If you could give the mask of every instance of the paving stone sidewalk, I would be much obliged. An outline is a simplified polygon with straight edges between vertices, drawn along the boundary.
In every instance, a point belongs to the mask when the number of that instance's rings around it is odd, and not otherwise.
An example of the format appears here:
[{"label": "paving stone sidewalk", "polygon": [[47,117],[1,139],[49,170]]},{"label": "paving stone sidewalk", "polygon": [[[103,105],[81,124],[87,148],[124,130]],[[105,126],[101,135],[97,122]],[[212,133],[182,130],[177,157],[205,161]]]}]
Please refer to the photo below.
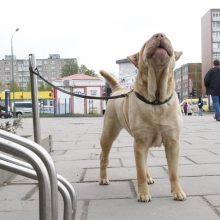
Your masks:
[{"label": "paving stone sidewalk", "polygon": [[[181,137],[180,163],[179,167],[181,184],[188,196],[186,201],[182,202],[173,201],[170,191],[170,184],[168,178],[168,173],[165,155],[163,148],[151,148],[149,156],[149,168],[151,173],[155,180],[155,184],[149,186],[152,197],[152,202],[148,203],[140,203],[136,201],[137,188],[136,173],[132,143],[132,139],[124,130],[114,143],[110,156],[109,175],[111,182],[109,186],[98,186],[99,172],[99,155],[100,151],[99,140],[101,133],[103,117],[49,118],[41,118],[41,130],[44,135],[51,134],[54,142],[52,156],[54,162],[58,173],[62,175],[72,183],[76,191],[78,197],[77,220],[140,220],[144,219],[155,220],[215,220],[220,219],[220,122],[216,122],[211,115],[201,116],[184,116],[184,124]],[[0,220],[32,220],[39,219],[38,194],[37,182],[33,180],[17,175],[11,182],[11,184],[0,187]],[[19,134],[28,134],[32,133],[32,118],[23,119],[23,130],[19,130]],[[59,195],[59,219],[63,219],[63,207],[61,198]]]}]

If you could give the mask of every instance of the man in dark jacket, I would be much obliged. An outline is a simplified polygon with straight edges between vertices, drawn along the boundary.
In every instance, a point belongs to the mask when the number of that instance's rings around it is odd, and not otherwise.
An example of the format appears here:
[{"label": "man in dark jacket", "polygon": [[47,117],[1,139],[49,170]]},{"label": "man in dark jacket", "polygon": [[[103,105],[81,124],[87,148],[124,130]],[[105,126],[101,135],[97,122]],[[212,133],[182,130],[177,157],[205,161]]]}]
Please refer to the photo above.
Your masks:
[{"label": "man in dark jacket", "polygon": [[214,109],[215,111],[215,117],[216,121],[220,121],[220,61],[216,59],[213,63],[214,65],[214,67],[209,70],[205,76],[204,81],[205,86],[207,95],[211,95]]}]

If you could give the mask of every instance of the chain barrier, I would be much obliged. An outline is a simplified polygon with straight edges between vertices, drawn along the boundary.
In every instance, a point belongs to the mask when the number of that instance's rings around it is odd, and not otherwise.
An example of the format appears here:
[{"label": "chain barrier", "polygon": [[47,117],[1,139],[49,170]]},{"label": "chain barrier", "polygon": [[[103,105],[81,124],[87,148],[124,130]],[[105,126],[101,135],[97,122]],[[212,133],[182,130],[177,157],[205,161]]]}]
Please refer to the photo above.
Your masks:
[{"label": "chain barrier", "polygon": [[67,91],[59,87],[54,85],[43,77],[44,76],[40,75],[39,71],[36,67],[35,69],[35,71],[31,65],[29,68],[29,69],[31,73],[36,75],[45,82],[52,87],[64,93],[69,94],[69,95],[78,97],[88,99],[99,99],[103,100],[114,99],[126,97],[131,93],[133,92],[133,90],[132,88],[129,92],[114,96],[104,96],[100,97],[96,96],[83,95],[76,93]]}]

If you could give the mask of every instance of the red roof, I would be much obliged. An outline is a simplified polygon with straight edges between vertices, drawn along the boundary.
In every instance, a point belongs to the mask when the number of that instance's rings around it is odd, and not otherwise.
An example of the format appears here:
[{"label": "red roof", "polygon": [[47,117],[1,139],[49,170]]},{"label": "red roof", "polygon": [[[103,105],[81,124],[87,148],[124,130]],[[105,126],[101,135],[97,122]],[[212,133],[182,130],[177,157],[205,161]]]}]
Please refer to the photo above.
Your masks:
[{"label": "red roof", "polygon": [[63,80],[100,80],[100,78],[98,77],[91,76],[83,74],[79,73],[81,74],[76,74],[68,76],[61,78]]}]

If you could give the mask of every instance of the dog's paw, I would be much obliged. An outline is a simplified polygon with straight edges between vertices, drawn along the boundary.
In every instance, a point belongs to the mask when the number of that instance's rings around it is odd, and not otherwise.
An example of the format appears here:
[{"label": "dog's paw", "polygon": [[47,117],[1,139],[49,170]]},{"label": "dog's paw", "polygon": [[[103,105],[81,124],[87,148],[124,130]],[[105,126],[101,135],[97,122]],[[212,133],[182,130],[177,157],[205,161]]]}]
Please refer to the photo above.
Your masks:
[{"label": "dog's paw", "polygon": [[154,184],[154,182],[153,178],[149,177],[147,177],[147,183],[148,185],[153,184]]},{"label": "dog's paw", "polygon": [[146,203],[151,201],[151,195],[148,193],[138,193],[138,199],[137,197],[139,203],[140,202],[146,202]]},{"label": "dog's paw", "polygon": [[99,184],[100,185],[109,185],[109,183],[110,183],[108,179],[100,179]]},{"label": "dog's paw", "polygon": [[173,193],[174,200],[181,201],[187,200],[186,199],[186,194],[181,190],[174,192]]}]

